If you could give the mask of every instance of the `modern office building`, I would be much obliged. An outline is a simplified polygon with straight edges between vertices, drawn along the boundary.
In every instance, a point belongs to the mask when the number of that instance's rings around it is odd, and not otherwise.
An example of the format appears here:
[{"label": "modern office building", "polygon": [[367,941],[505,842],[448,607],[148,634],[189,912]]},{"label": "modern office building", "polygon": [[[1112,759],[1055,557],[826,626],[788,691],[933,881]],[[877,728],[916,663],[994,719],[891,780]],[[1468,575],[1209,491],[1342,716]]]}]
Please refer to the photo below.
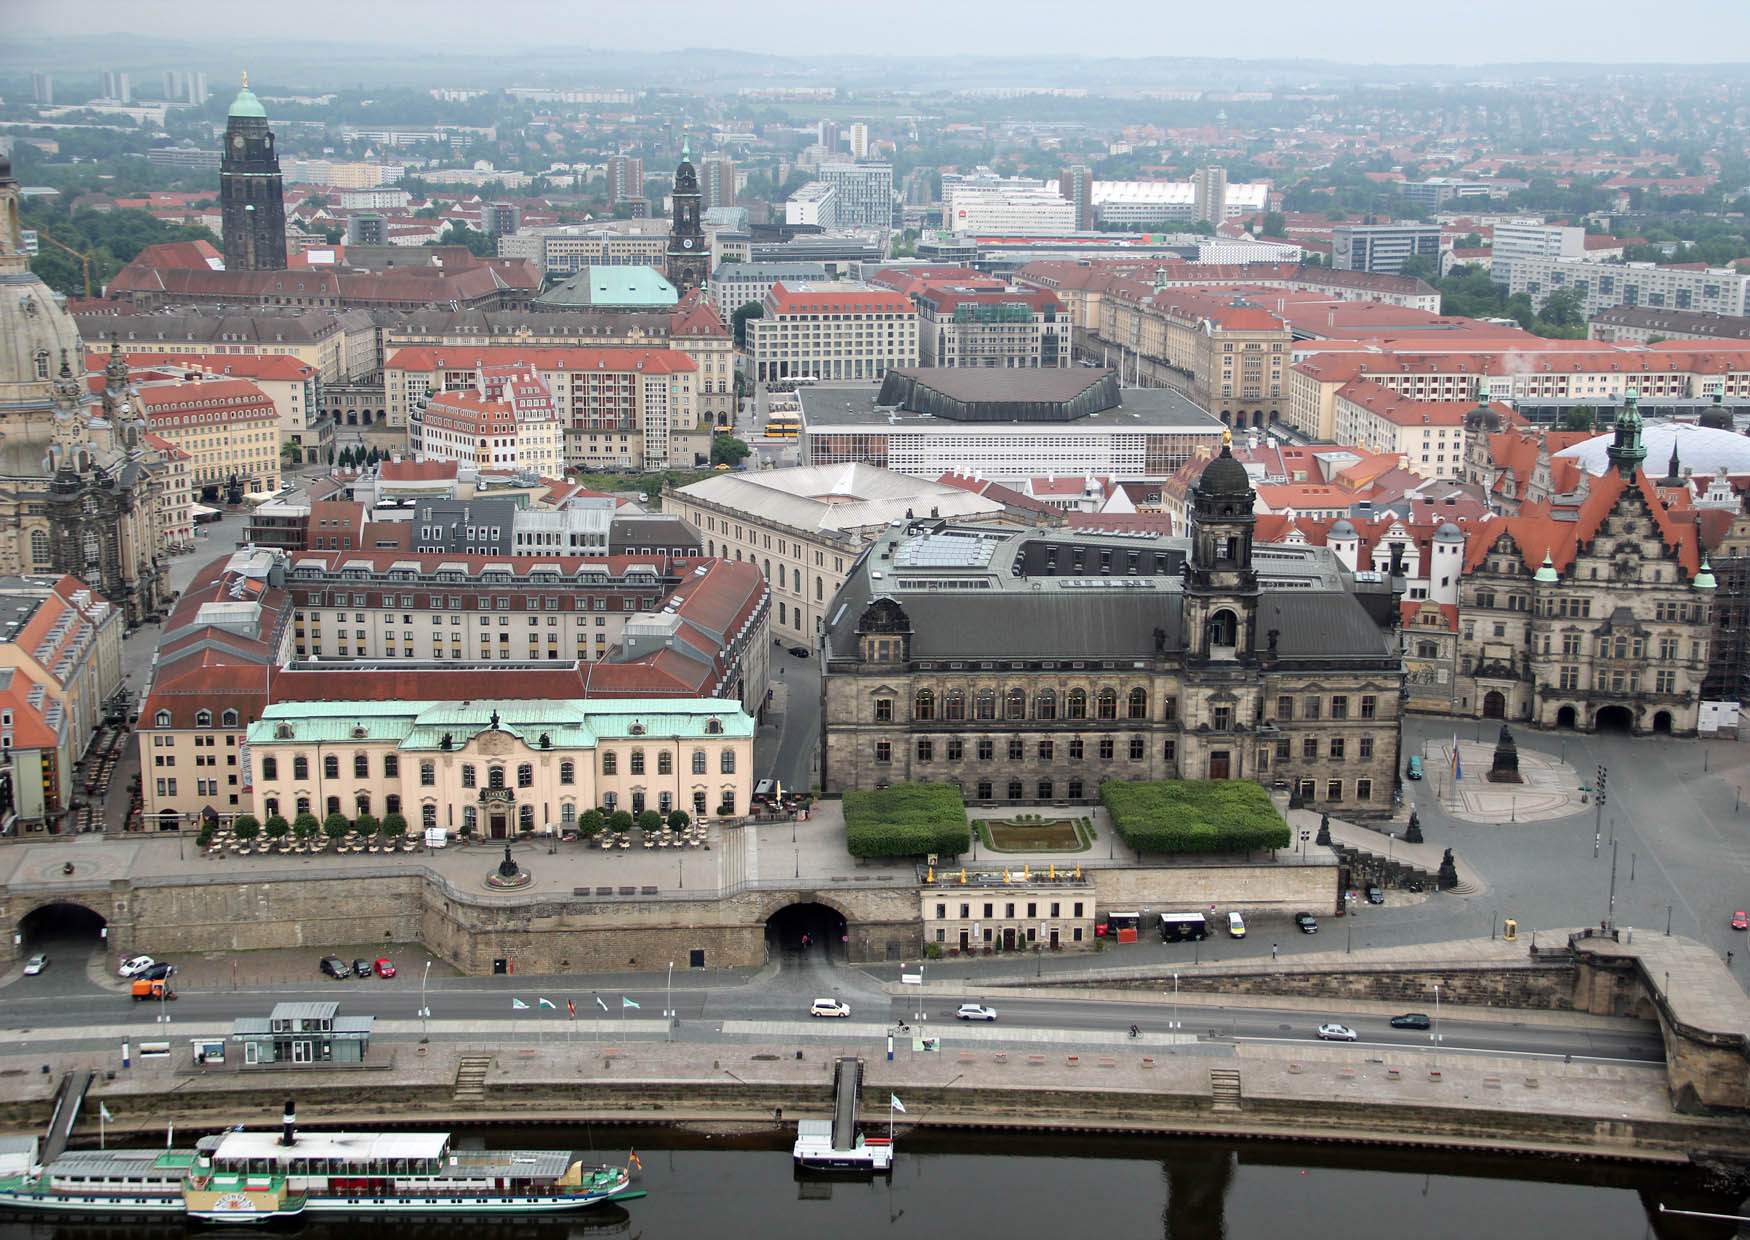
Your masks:
[{"label": "modern office building", "polygon": [[609,206],[630,199],[642,199],[644,192],[644,172],[642,159],[638,156],[619,154],[608,158],[606,174]]},{"label": "modern office building", "polygon": [[836,186],[823,180],[809,181],[801,186],[785,201],[785,223],[789,225],[831,229],[837,227],[839,222],[837,213],[838,191]]},{"label": "modern office building", "polygon": [[1653,340],[1705,340],[1734,345],[1750,345],[1750,317],[1724,315],[1711,312],[1623,306],[1602,310],[1590,318],[1588,335],[1591,339],[1625,343],[1647,343]]},{"label": "modern office building", "polygon": [[1223,223],[1227,217],[1228,186],[1226,168],[1213,166],[1197,169],[1192,175],[1193,203],[1194,219],[1212,225]]},{"label": "modern office building", "polygon": [[538,263],[544,275],[573,275],[585,267],[646,266],[660,269],[664,264],[668,241],[668,222],[660,220],[614,220],[582,224],[537,226],[498,238],[497,254],[506,258],[526,258]]},{"label": "modern office building", "polygon": [[702,160],[699,166],[699,177],[705,210],[736,206],[736,192],[737,170],[733,161],[723,156],[713,156]]},{"label": "modern office building", "polygon": [[1581,259],[1585,256],[1585,229],[1577,227],[1544,224],[1540,221],[1516,221],[1494,224],[1490,254],[1490,276],[1496,283],[1509,284],[1514,263],[1522,259],[1543,257]]},{"label": "modern office building", "polygon": [[1034,182],[1023,185],[962,185],[945,194],[945,221],[954,233],[1056,236],[1075,231],[1076,205],[1062,197],[1055,187]]},{"label": "modern office building", "polygon": [[[1170,223],[1200,219],[1199,210],[1213,211],[1213,199],[1208,195],[1212,187],[1211,178],[1204,176],[1204,197],[1199,199],[1196,181],[1147,180],[1133,181],[1095,181],[1091,195],[1097,220],[1105,225],[1122,225],[1146,223]],[[1222,220],[1263,212],[1267,207],[1270,186],[1266,183],[1227,183],[1224,175],[1222,183]]]},{"label": "modern office building", "polygon": [[1332,231],[1332,266],[1339,270],[1375,273],[1398,274],[1410,258],[1423,258],[1437,264],[1440,256],[1441,228],[1437,225],[1401,224],[1379,224],[1375,225],[1338,225]]},{"label": "modern office building", "polygon": [[837,227],[886,229],[892,227],[894,202],[892,165],[884,162],[857,162],[853,163],[823,163],[817,171],[818,178],[836,190],[835,209]]},{"label": "modern office building", "polygon": [[1072,367],[1063,369],[900,369],[888,374],[881,383],[823,383],[799,389],[802,410],[801,455],[803,465],[863,463],[934,480],[948,473],[975,474],[1013,485],[1048,474],[1164,481],[1200,451],[1210,453],[1220,444],[1223,425],[1175,391],[1158,388],[1121,390],[1114,370]]},{"label": "modern office building", "polygon": [[1059,175],[1059,194],[1073,206],[1073,230],[1082,232],[1095,230],[1096,222],[1093,195],[1094,180],[1092,169],[1085,165],[1073,165]]},{"label": "modern office building", "polygon": [[713,272],[710,283],[710,298],[720,317],[727,321],[737,309],[750,303],[762,303],[774,284],[783,283],[789,286],[825,284],[831,279],[825,264],[796,262],[792,263],[724,263]]}]

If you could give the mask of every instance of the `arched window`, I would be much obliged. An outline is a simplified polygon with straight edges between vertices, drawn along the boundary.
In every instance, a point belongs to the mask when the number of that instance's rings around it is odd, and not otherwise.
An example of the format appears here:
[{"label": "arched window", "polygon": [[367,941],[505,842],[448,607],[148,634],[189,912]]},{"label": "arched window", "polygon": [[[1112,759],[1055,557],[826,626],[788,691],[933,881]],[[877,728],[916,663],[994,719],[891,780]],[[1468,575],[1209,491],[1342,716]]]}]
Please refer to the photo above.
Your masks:
[{"label": "arched window", "polygon": [[208,728],[212,727],[213,716],[210,710],[204,708],[197,711],[195,718],[195,727]]},{"label": "arched window", "polygon": [[996,696],[993,690],[986,688],[977,691],[974,700],[974,717],[978,720],[994,720]]},{"label": "arched window", "polygon": [[629,772],[633,775],[641,775],[645,773],[645,752],[639,748],[631,751],[629,763]]},{"label": "arched window", "polygon": [[309,796],[299,796],[296,800],[296,813],[300,815],[311,813],[311,802]]},{"label": "arched window", "polygon": [[533,769],[532,764],[524,763],[517,767],[517,787],[522,788],[533,787]]},{"label": "arched window", "polygon": [[470,805],[463,808],[463,825],[464,829],[471,831],[476,828],[478,819],[477,814],[477,810],[475,806]]},{"label": "arched window", "polygon": [[1099,690],[1096,701],[1097,718],[1103,720],[1115,720],[1117,716],[1117,705],[1118,699],[1116,690],[1108,687]]},{"label": "arched window", "polygon": [[1237,645],[1238,619],[1232,611],[1224,609],[1215,613],[1208,621],[1209,644],[1214,647],[1233,647]]},{"label": "arched window", "polygon": [[702,749],[695,749],[692,753],[691,769],[694,775],[702,775],[707,773],[707,753]]},{"label": "arched window", "polygon": [[221,725],[227,727],[234,727],[238,725],[239,721],[239,717],[238,712],[234,709],[226,709],[221,716]]},{"label": "arched window", "polygon": [[561,824],[566,830],[575,828],[577,821],[577,814],[576,803],[569,801],[561,802]]},{"label": "arched window", "polygon": [[921,721],[929,721],[935,718],[935,699],[934,692],[929,689],[921,689],[916,693],[914,701],[914,720]]},{"label": "arched window", "polygon": [[353,765],[355,778],[369,778],[369,766],[368,755],[362,752],[354,754]]},{"label": "arched window", "polygon": [[1047,689],[1040,692],[1035,699],[1035,718],[1044,721],[1054,720],[1057,716],[1057,699],[1054,690]]},{"label": "arched window", "polygon": [[1070,690],[1067,695],[1064,715],[1066,719],[1078,720],[1087,718],[1087,695],[1085,690],[1079,688]]},{"label": "arched window", "polygon": [[736,767],[736,758],[734,749],[726,749],[721,752],[720,763],[720,773],[725,774],[734,774]]},{"label": "arched window", "polygon": [[399,760],[398,755],[392,753],[384,755],[383,761],[383,774],[386,779],[399,779]]},{"label": "arched window", "polygon": [[705,731],[709,735],[721,735],[724,731],[724,726],[722,720],[717,718],[711,718],[707,722]]},{"label": "arched window", "polygon": [[601,762],[601,770],[603,775],[617,775],[617,753],[610,751],[602,753]]},{"label": "arched window", "polygon": [[279,817],[280,809],[280,803],[278,798],[264,798],[264,809],[268,818]]},{"label": "arched window", "polygon": [[339,771],[338,756],[330,754],[323,757],[324,778],[334,779],[339,777]]},{"label": "arched window", "polygon": [[1009,720],[1023,720],[1026,716],[1026,694],[1024,690],[1017,687],[1007,691],[1005,699],[1005,718]]},{"label": "arched window", "polygon": [[309,761],[307,757],[302,755],[296,755],[293,759],[293,779],[300,781],[307,780],[309,776]]},{"label": "arched window", "polygon": [[1134,720],[1139,720],[1148,718],[1147,692],[1144,688],[1136,687],[1129,692],[1127,700],[1127,718]]},{"label": "arched window", "polygon": [[421,807],[421,822],[423,828],[429,829],[437,827],[437,815],[436,804],[429,802],[424,802]]},{"label": "arched window", "polygon": [[950,721],[963,721],[966,716],[966,702],[964,690],[956,688],[948,691],[945,696],[944,700],[943,719]]},{"label": "arched window", "polygon": [[575,784],[575,762],[568,759],[560,762],[560,783],[567,786]]},{"label": "arched window", "polygon": [[45,567],[49,565],[51,557],[49,536],[45,530],[39,528],[32,531],[30,538],[32,560],[40,567]]},{"label": "arched window", "polygon": [[274,735],[276,739],[292,739],[294,732],[292,725],[283,721],[275,725]]},{"label": "arched window", "polygon": [[519,807],[519,830],[527,832],[533,830],[535,824],[533,805],[525,804]]},{"label": "arched window", "polygon": [[386,814],[397,814],[401,812],[402,805],[401,798],[398,794],[386,794],[386,799],[385,808]]},{"label": "arched window", "polygon": [[659,775],[673,775],[673,755],[668,751],[659,751],[657,759]]},{"label": "arched window", "polygon": [[278,779],[278,769],[277,758],[272,756],[263,757],[261,769],[261,776],[264,781],[272,781]]},{"label": "arched window", "polygon": [[427,760],[421,762],[419,781],[421,787],[435,787],[435,762]]},{"label": "arched window", "polygon": [[488,789],[505,789],[505,772],[503,766],[494,764],[488,768]]},{"label": "arched window", "polygon": [[154,724],[158,727],[169,727],[171,723],[171,713],[167,710],[159,710],[154,717]]},{"label": "arched window", "polygon": [[339,814],[341,811],[341,804],[339,796],[330,796],[326,798],[326,812],[329,814]]},{"label": "arched window", "polygon": [[355,797],[357,815],[366,815],[370,813],[371,800],[369,795],[365,793],[358,793]]}]

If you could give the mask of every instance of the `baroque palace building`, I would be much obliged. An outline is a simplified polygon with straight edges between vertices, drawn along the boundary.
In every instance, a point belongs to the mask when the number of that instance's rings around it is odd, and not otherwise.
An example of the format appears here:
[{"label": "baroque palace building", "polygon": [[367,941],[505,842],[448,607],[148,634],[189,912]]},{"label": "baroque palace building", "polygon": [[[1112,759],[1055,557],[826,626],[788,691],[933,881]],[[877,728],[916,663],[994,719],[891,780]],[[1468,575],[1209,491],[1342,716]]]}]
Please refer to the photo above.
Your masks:
[{"label": "baroque palace building", "polygon": [[1568,520],[1559,520],[1547,510],[1488,519],[1472,529],[1467,539],[1458,615],[1457,714],[1524,721],[1536,726],[1694,734],[1698,725],[1701,686],[1709,667],[1715,582],[1693,513],[1669,507],[1660,487],[1641,467],[1647,455],[1633,389],[1616,421],[1607,472],[1590,480],[1586,498]]},{"label": "baroque palace building", "polygon": [[918,519],[892,528],[863,554],[825,614],[822,783],[830,793],[914,781],[952,781],[974,802],[1082,802],[1094,800],[1103,779],[1250,779],[1293,790],[1300,798],[1356,814],[1390,812],[1399,760],[1403,673],[1393,631],[1395,598],[1383,574],[1350,574],[1326,547],[1253,544],[1253,493],[1244,468],[1226,446],[1203,470],[1193,494],[1188,538],[1093,536],[1074,531],[1002,530]]}]

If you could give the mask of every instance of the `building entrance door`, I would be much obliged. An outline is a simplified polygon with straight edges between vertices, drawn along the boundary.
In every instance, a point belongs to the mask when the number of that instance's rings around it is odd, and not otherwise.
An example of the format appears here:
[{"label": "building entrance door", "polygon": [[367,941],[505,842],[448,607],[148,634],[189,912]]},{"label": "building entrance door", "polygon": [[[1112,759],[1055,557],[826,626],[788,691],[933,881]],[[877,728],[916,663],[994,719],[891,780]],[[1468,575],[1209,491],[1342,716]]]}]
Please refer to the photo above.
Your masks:
[{"label": "building entrance door", "polygon": [[308,1063],[312,1061],[312,1043],[307,1040],[298,1039],[291,1042],[292,1059],[293,1063]]},{"label": "building entrance door", "polygon": [[1231,770],[1230,755],[1228,751],[1214,751],[1209,755],[1208,768],[1208,778],[1212,780],[1224,780],[1231,777]]},{"label": "building entrance door", "polygon": [[1002,931],[1002,946],[1005,951],[1011,951],[1015,949],[1016,945],[1016,932],[1014,928],[1010,927],[1005,927]]},{"label": "building entrance door", "polygon": [[490,837],[495,840],[508,838],[508,815],[503,812],[495,812],[490,815]]}]

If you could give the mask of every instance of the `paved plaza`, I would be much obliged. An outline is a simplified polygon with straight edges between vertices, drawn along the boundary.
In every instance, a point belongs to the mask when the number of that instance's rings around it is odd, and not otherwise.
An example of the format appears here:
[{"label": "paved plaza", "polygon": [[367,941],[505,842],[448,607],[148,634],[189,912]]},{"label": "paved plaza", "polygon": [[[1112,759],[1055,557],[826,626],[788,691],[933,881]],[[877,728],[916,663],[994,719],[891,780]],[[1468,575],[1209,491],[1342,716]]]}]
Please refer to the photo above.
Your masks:
[{"label": "paved plaza", "polygon": [[1495,783],[1488,780],[1496,745],[1491,741],[1453,738],[1428,740],[1419,751],[1424,761],[1424,782],[1430,783],[1449,815],[1458,820],[1502,826],[1564,818],[1583,809],[1581,784],[1586,782],[1573,766],[1549,754],[1519,747],[1520,783]]}]

